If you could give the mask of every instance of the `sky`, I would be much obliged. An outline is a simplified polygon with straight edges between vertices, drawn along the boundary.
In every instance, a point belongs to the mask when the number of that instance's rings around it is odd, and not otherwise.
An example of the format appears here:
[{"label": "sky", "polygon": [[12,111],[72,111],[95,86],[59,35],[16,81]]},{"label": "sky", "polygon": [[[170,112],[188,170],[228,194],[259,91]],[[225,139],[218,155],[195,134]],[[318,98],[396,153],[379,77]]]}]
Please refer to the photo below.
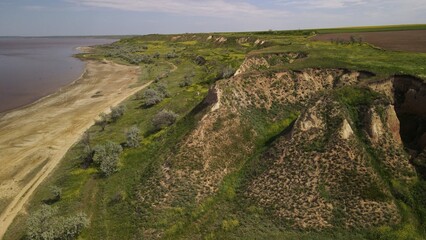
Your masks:
[{"label": "sky", "polygon": [[126,35],[160,33],[221,32],[236,31],[279,30],[380,25],[426,23],[426,0],[232,0],[228,1],[222,0],[0,0],[0,36],[72,36],[79,35]]}]

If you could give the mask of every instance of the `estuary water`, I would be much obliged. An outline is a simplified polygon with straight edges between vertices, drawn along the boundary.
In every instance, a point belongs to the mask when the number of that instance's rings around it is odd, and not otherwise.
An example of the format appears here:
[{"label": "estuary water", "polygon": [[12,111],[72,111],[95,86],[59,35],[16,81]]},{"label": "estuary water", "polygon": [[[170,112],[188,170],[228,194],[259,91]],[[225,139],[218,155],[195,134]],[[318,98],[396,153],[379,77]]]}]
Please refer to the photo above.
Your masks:
[{"label": "estuary water", "polygon": [[112,43],[117,39],[82,38],[30,38],[0,37],[0,112],[4,112],[16,108],[29,104],[39,99],[56,91],[60,88],[71,83],[79,77],[83,73],[85,65],[81,60],[72,57],[72,55],[78,53],[77,47],[98,45]]}]

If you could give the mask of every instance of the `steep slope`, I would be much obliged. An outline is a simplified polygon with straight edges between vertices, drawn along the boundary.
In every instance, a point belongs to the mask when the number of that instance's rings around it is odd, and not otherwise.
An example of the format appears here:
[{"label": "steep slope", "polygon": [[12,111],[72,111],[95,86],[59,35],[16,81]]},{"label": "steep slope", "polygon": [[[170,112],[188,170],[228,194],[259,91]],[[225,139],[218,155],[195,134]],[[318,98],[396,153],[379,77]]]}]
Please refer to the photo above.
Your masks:
[{"label": "steep slope", "polygon": [[[417,176],[411,162],[421,174],[426,168],[424,141],[424,89],[421,80],[406,76],[388,76],[402,72],[424,78],[426,70],[416,67],[424,63],[425,55],[381,51],[366,44],[337,44],[308,41],[310,33],[296,32],[283,34],[278,32],[205,34],[153,35],[125,39],[101,49],[90,58],[113,60],[141,66],[143,81],[155,80],[151,90],[161,90],[164,97],[153,107],[141,107],[147,101],[144,91],[123,103],[127,110],[119,120],[108,123],[104,131],[101,126],[94,126],[88,131],[93,147],[111,140],[125,147],[118,163],[118,171],[109,177],[104,177],[96,165],[81,164],[88,159],[85,139],[73,147],[54,173],[43,183],[26,209],[29,214],[19,215],[4,239],[21,239],[25,237],[25,221],[53,196],[49,189],[52,185],[62,188],[63,196],[51,206],[58,208],[58,218],[83,211],[92,223],[80,233],[82,239],[424,239],[426,222],[426,182]],[[152,121],[164,110],[176,113],[172,124],[159,129]],[[136,127],[140,130],[139,147],[126,148],[127,131]],[[170,66],[178,67],[173,73]]]},{"label": "steep slope", "polygon": [[[218,81],[211,90],[203,105],[205,114],[196,127],[167,159],[150,179],[140,185],[139,198],[148,213],[143,220],[151,223],[170,214],[172,208],[198,217],[200,213],[196,206],[210,206],[215,196],[223,194],[233,199],[236,194],[247,202],[265,210],[287,227],[306,230],[345,229],[369,229],[382,226],[395,226],[402,223],[404,217],[399,200],[405,198],[396,185],[413,184],[416,180],[416,172],[410,162],[410,156],[404,150],[404,145],[400,135],[400,122],[392,99],[360,85],[365,85],[362,79],[366,78],[365,73],[340,69],[306,69],[302,71],[279,71],[265,70],[271,67],[267,56],[247,58],[233,78]],[[245,176],[237,192],[224,186],[226,178],[236,173]],[[155,225],[148,224],[144,229],[145,237],[160,238],[168,235]],[[262,145],[267,150],[259,157],[255,157]],[[193,226],[194,222],[187,222],[176,229]],[[257,158],[256,163],[247,165],[247,160]]]},{"label": "steep slope", "polygon": [[[167,158],[149,180],[141,184],[138,195],[145,212],[155,211],[156,215],[151,216],[158,219],[158,215],[167,214],[170,208],[176,208],[191,209],[193,205],[201,204],[216,194],[226,176],[239,170],[244,162],[254,154],[260,143],[273,138],[294,121],[299,113],[309,101],[319,93],[339,87],[358,83],[359,73],[345,70],[332,70],[308,69],[300,72],[287,71],[276,73],[261,73],[257,71],[240,72],[238,76],[217,82],[215,87],[211,89],[206,101],[210,104],[205,114],[194,131],[189,134],[177,149],[175,153]],[[162,232],[148,226],[145,230],[146,237],[154,238],[164,236]],[[155,221],[147,214],[145,220],[147,222]],[[365,178],[366,183],[370,180]]]},{"label": "steep slope", "polygon": [[[400,216],[388,186],[383,180],[373,165],[371,157],[366,145],[370,143],[374,150],[383,151],[383,156],[377,160],[391,172],[393,178],[402,178],[414,176],[414,171],[402,149],[402,144],[399,138],[399,134],[394,136],[391,123],[398,121],[392,107],[379,102],[369,103],[375,106],[366,111],[364,116],[358,116],[361,120],[365,118],[364,126],[358,129],[345,106],[329,96],[324,96],[313,102],[295,123],[291,131],[287,136],[281,137],[267,153],[262,157],[262,161],[269,162],[270,166],[248,186],[247,196],[254,199],[260,205],[271,208],[277,216],[286,220],[293,226],[304,229],[319,229],[340,226],[345,227],[366,228],[387,224],[397,224],[400,220]],[[384,107],[384,119],[379,118],[376,110]],[[364,132],[368,132],[367,141],[363,142],[361,138]]]}]

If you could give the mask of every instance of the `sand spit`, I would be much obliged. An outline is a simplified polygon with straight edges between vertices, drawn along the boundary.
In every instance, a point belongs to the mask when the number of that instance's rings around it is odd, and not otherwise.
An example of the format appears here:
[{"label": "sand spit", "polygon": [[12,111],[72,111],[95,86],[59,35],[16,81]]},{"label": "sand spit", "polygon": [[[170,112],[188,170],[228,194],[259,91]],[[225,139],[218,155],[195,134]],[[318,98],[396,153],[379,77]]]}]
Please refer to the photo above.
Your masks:
[{"label": "sand spit", "polygon": [[94,122],[95,118],[102,112],[108,111],[110,107],[118,104],[133,94],[150,84],[131,88],[130,86],[137,82],[140,69],[137,67],[121,65],[110,62],[87,61],[86,71],[81,78],[70,85],[61,89],[56,93],[42,99],[26,107],[9,112],[0,117],[0,203],[8,203],[0,207],[0,240],[16,216],[23,208],[25,204],[39,184],[48,176],[61,160],[67,151]]}]

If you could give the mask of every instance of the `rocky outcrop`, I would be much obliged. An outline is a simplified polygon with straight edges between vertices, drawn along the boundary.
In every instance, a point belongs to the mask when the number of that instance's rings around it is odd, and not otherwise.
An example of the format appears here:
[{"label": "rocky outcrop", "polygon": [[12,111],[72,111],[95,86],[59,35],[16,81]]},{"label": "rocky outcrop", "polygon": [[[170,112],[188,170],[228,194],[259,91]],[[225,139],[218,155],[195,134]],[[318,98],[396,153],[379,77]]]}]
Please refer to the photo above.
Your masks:
[{"label": "rocky outcrop", "polygon": [[258,69],[262,67],[267,68],[271,67],[270,66],[266,59],[262,58],[256,58],[252,57],[254,58],[246,58],[242,65],[239,68],[236,72],[235,75],[239,75],[250,71],[251,70]]},{"label": "rocky outcrop", "polygon": [[421,152],[425,146],[423,137],[426,133],[426,103],[426,83],[421,79],[409,76],[394,76],[390,78],[382,81],[371,83],[370,86],[373,90],[383,93],[389,98],[394,106],[395,111],[387,111],[389,118],[388,123],[393,130],[393,138],[399,141],[397,134],[398,131],[405,146],[415,155]]},{"label": "rocky outcrop", "polygon": [[[349,228],[364,228],[397,223],[401,219],[396,206],[392,200],[392,196],[385,182],[383,182],[370,162],[371,157],[364,148],[359,138],[355,136],[353,128],[344,106],[329,97],[322,97],[308,107],[306,111],[299,117],[292,130],[290,138],[280,138],[276,143],[262,158],[261,162],[273,162],[271,166],[248,185],[247,196],[261,206],[273,209],[276,216],[287,221],[297,228],[306,229],[317,229],[341,226]],[[373,109],[368,112],[369,122],[367,130],[376,148],[385,151],[402,151],[402,146],[393,140],[386,141],[387,137],[392,134],[387,125]],[[409,167],[408,157],[399,156],[394,159],[392,154],[386,154],[381,160],[391,168],[395,176],[404,175],[406,170],[413,174],[413,169]]]},{"label": "rocky outcrop", "polygon": [[269,68],[272,66],[280,65],[281,64],[292,63],[298,59],[306,58],[308,54],[301,52],[287,52],[285,53],[268,54],[263,56],[252,56],[245,59],[245,60],[238,70],[237,69],[236,75],[238,75],[252,71],[256,71]]},{"label": "rocky outcrop", "polygon": [[340,136],[341,138],[346,140],[350,138],[354,133],[351,126],[350,125],[346,119],[344,119],[342,125],[342,127],[340,131]]},{"label": "rocky outcrop", "polygon": [[[217,193],[226,176],[238,170],[245,161],[253,156],[262,133],[256,128],[259,121],[271,123],[289,108],[296,109],[302,113],[291,125],[291,129],[282,129],[284,133],[273,138],[273,143],[260,159],[263,171],[256,170],[243,187],[242,196],[255,205],[270,209],[276,218],[282,220],[299,229],[324,229],[337,227],[356,228],[397,224],[401,218],[388,183],[382,179],[376,166],[381,166],[393,179],[410,180],[414,175],[414,171],[404,150],[400,135],[398,112],[392,103],[396,103],[398,97],[386,91],[394,91],[394,85],[383,82],[371,87],[384,92],[392,101],[381,100],[368,105],[355,110],[339,100],[334,94],[335,89],[359,84],[363,77],[362,73],[340,69],[306,69],[302,71],[263,72],[255,69],[270,67],[270,60],[263,58],[247,58],[234,77],[218,81],[199,108],[205,113],[197,125],[176,148],[176,152],[163,163],[160,169],[138,193],[143,204],[162,210],[172,207],[201,204],[207,199]],[[250,120],[251,113],[257,111],[263,113]]]},{"label": "rocky outcrop", "polygon": [[397,112],[404,113],[409,113],[418,115],[426,119],[426,104],[418,104],[426,102],[426,83],[421,79],[409,76],[403,76],[397,75],[385,80],[377,81],[369,84],[370,88],[376,91],[384,94],[390,98],[397,109]]},{"label": "rocky outcrop", "polygon": [[[202,202],[205,198],[216,193],[224,177],[229,173],[235,171],[237,164],[253,154],[258,135],[249,122],[242,117],[243,113],[252,109],[270,109],[274,103],[283,106],[289,106],[299,102],[304,103],[316,94],[324,90],[331,89],[336,86],[341,86],[356,83],[358,74],[350,71],[338,70],[307,69],[303,72],[295,72],[287,71],[268,76],[259,73],[249,76],[243,74],[229,79],[218,81],[215,87],[210,90],[206,100],[199,106],[203,108],[208,106],[210,110],[203,117],[197,126],[187,137],[178,149],[177,154],[172,156],[165,162],[159,175],[151,180],[150,189],[142,189],[140,197],[143,201],[159,207],[166,207],[176,201]],[[321,116],[309,116],[310,122],[303,122],[303,127],[307,132],[311,129],[324,129],[324,124],[320,122]],[[182,200],[183,194],[186,200]],[[163,179],[160,184],[159,179]],[[268,117],[267,113],[264,117]]]}]

